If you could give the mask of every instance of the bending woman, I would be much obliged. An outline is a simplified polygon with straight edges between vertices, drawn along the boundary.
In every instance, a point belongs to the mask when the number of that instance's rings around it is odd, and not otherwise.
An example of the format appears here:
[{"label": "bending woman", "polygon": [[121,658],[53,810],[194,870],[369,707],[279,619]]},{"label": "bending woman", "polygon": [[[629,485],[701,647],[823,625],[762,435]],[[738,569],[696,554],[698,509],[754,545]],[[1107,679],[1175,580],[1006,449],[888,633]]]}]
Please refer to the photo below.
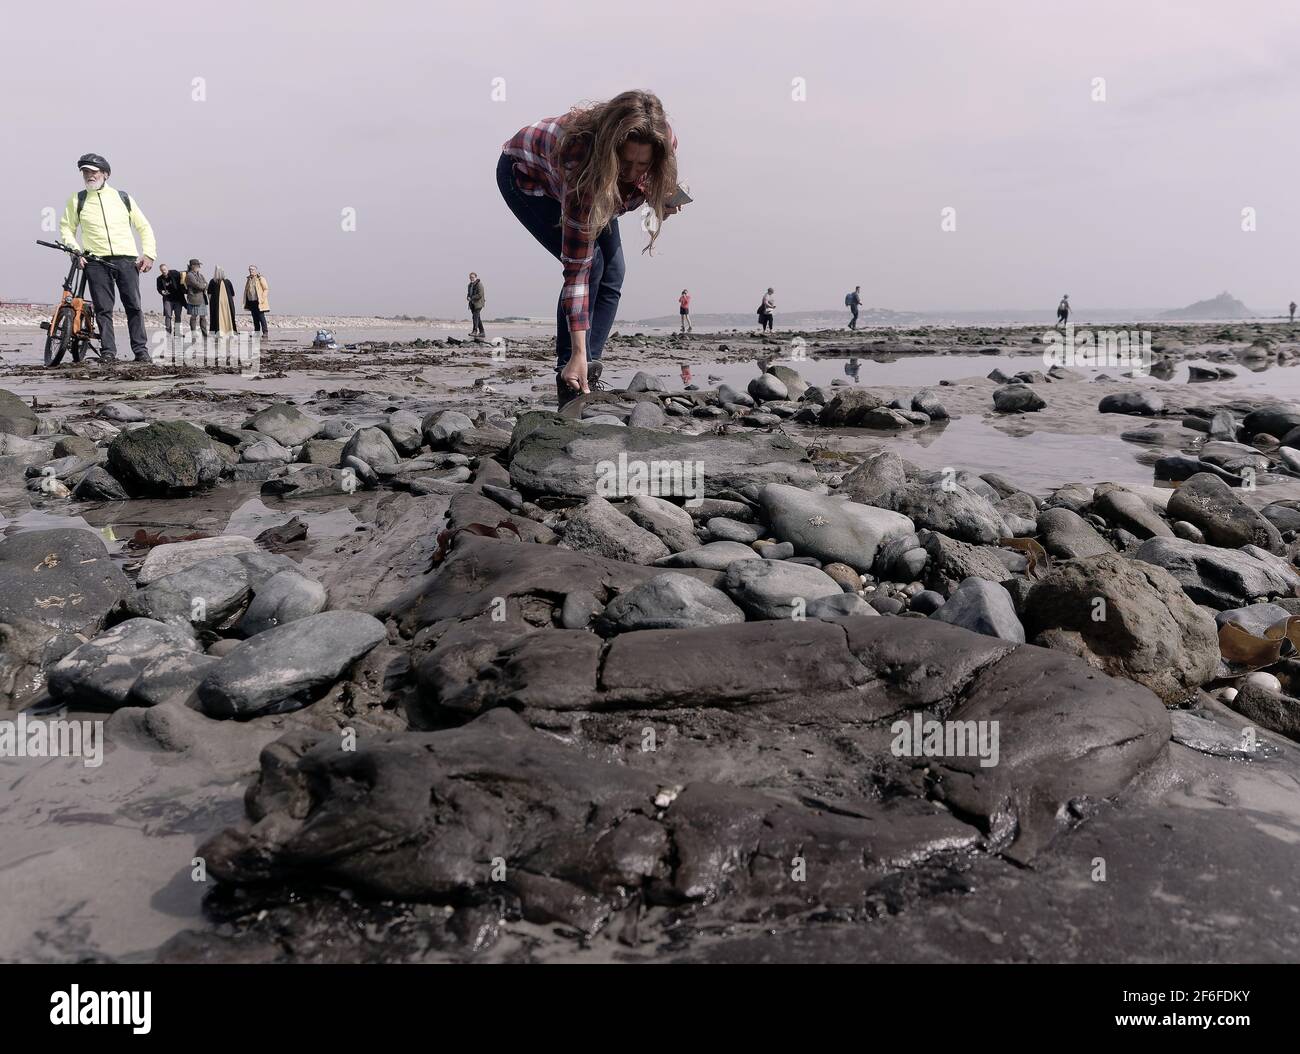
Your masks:
[{"label": "bending woman", "polygon": [[604,103],[574,108],[562,116],[540,120],[522,129],[505,144],[497,168],[497,184],[509,208],[526,228],[562,265],[564,282],[557,310],[557,394],[561,407],[600,377],[600,357],[615,319],[625,270],[617,217],[644,204],[651,210],[643,225],[651,237],[643,252],[652,251],[663,218],[680,210],[667,204],[677,189],[676,139],[666,120],[660,99],[648,91],[627,91]]}]

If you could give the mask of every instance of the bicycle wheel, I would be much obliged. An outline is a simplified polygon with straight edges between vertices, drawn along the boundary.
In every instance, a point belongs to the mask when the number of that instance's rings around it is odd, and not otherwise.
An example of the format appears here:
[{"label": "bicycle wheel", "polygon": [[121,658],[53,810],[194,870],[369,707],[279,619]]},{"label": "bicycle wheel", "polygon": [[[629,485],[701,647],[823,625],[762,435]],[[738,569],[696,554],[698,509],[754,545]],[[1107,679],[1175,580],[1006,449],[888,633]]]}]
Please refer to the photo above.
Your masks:
[{"label": "bicycle wheel", "polygon": [[58,310],[54,323],[50,326],[44,348],[44,364],[47,368],[59,365],[68,349],[71,342],[72,310],[68,307],[63,307]]}]

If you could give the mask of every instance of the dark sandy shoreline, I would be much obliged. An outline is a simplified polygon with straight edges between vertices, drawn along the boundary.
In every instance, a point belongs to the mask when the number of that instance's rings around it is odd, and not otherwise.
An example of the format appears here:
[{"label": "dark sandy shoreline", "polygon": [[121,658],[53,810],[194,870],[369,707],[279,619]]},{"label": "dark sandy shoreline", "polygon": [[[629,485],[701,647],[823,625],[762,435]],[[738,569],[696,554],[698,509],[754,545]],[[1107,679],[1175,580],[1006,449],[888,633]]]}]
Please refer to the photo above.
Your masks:
[{"label": "dark sandy shoreline", "polygon": [[[35,405],[33,428],[0,427],[0,511],[7,541],[66,522],[90,527],[123,590],[78,628],[61,625],[77,646],[121,624],[149,551],[125,543],[140,529],[174,538],[197,532],[250,538],[250,551],[294,562],[292,576],[325,587],[324,612],[358,613],[383,637],[337,675],[316,679],[310,705],[217,717],[194,694],[239,637],[233,627],[284,563],[227,564],[231,615],[215,618],[178,652],[196,680],[142,706],[143,685],[126,684],[114,705],[79,706],[100,674],[71,674],[70,714],[106,720],[108,754],[93,773],[79,759],[0,759],[11,805],[1,821],[0,866],[10,881],[0,957],[9,961],[1294,961],[1300,956],[1291,874],[1300,860],[1300,683],[1293,658],[1269,666],[1279,683],[1262,703],[1222,693],[1245,676],[1221,668],[1214,648],[1215,614],[1289,604],[1300,588],[1246,591],[1229,602],[1169,562],[1103,645],[1055,623],[1042,577],[986,533],[986,509],[1045,543],[1052,573],[1120,560],[1083,587],[1105,592],[1107,576],[1149,567],[1152,539],[1192,540],[1169,509],[1175,483],[1206,475],[1234,477],[1194,527],[1208,549],[1248,521],[1276,560],[1295,567],[1296,531],[1285,514],[1300,497],[1282,435],[1250,448],[1251,436],[1207,441],[1218,412],[1239,428],[1270,403],[1300,403],[1300,333],[1285,323],[1156,327],[1157,377],[1095,380],[1095,370],[1050,378],[1028,328],[641,336],[621,334],[607,352],[605,377],[619,390],[644,373],[634,396],[592,401],[602,425],[530,417],[555,403],[549,341],[508,337],[499,360],[490,346],[432,340],[319,354],[286,337],[263,348],[260,376],[121,366],[115,373],[5,365],[0,387]],[[842,574],[783,522],[765,486],[906,507],[919,541],[899,551],[899,565],[865,559],[846,608],[800,620],[777,615],[726,567],[678,573],[744,608],[737,622],[651,629],[612,621],[615,599],[659,572],[656,539],[670,551],[754,532],[792,545],[780,575]],[[636,412],[654,443],[706,442],[716,515],[678,526],[601,508],[582,522],[583,454],[558,453],[586,428],[609,451]],[[71,491],[93,465],[124,481],[117,436],[174,419],[205,429],[223,459],[214,484],[118,501],[33,488],[45,465]],[[909,766],[890,756],[883,722],[895,711],[1002,715],[1005,767],[991,784],[959,765]],[[1027,640],[945,625],[911,607],[918,591],[950,598],[971,577],[1007,591]],[[47,693],[50,670],[29,630],[5,629],[5,719]],[[767,408],[719,404],[720,383],[744,393],[761,363],[792,370],[821,389],[823,403],[776,387]],[[398,460],[340,486],[343,444],[374,428]],[[1026,386],[1045,406],[998,412],[990,369],[1039,371]],[[897,491],[932,486],[947,468],[976,499],[959,516]],[[244,454],[271,434],[244,434],[251,416],[291,401],[301,413],[252,461]],[[510,521],[521,533],[451,539],[434,567],[442,528]],[[649,722],[670,745],[649,757],[620,748]],[[1090,526],[1085,551],[1055,535],[1058,508]],[[789,885],[790,846],[805,846],[815,874],[807,885]],[[1098,413],[1107,396],[1160,400],[1155,412]],[[367,788],[411,785],[433,802],[426,812]],[[1,563],[12,596],[33,596],[28,568]],[[1234,375],[1203,383],[1159,379],[1221,365]],[[297,516],[305,537],[252,541]],[[928,391],[944,415],[900,420]],[[344,760],[329,759],[344,729],[359,743]],[[1258,751],[1236,750],[1244,728],[1256,729]],[[744,818],[762,814],[770,835],[748,833]],[[1043,693],[1040,707],[1016,698],[1016,686]],[[484,876],[498,854],[512,879]],[[193,881],[193,859],[203,856],[208,878]]]}]

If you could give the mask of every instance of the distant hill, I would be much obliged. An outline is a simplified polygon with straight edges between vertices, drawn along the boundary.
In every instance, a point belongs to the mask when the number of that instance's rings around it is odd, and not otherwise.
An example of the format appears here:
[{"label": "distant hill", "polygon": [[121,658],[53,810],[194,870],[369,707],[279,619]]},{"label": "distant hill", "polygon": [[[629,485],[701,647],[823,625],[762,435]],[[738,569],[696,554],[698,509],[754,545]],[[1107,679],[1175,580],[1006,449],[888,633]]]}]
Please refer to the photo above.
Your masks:
[{"label": "distant hill", "polygon": [[1225,291],[1214,298],[1196,302],[1186,307],[1164,312],[1160,317],[1171,319],[1237,319],[1257,317],[1258,313],[1250,310],[1241,302]]}]

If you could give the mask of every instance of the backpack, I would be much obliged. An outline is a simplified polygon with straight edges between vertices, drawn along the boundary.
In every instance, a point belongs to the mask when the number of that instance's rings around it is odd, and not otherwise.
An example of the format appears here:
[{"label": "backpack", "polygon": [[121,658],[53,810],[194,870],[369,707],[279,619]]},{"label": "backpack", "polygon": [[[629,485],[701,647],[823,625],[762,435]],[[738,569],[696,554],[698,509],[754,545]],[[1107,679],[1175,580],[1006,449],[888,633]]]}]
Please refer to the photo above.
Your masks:
[{"label": "backpack", "polygon": [[851,292],[845,295],[844,302],[845,306],[853,306],[853,293]]},{"label": "backpack", "polygon": [[[77,215],[79,220],[88,192],[89,191],[83,189],[77,193]],[[131,200],[127,192],[120,190],[118,192],[129,214],[132,208]]]}]

